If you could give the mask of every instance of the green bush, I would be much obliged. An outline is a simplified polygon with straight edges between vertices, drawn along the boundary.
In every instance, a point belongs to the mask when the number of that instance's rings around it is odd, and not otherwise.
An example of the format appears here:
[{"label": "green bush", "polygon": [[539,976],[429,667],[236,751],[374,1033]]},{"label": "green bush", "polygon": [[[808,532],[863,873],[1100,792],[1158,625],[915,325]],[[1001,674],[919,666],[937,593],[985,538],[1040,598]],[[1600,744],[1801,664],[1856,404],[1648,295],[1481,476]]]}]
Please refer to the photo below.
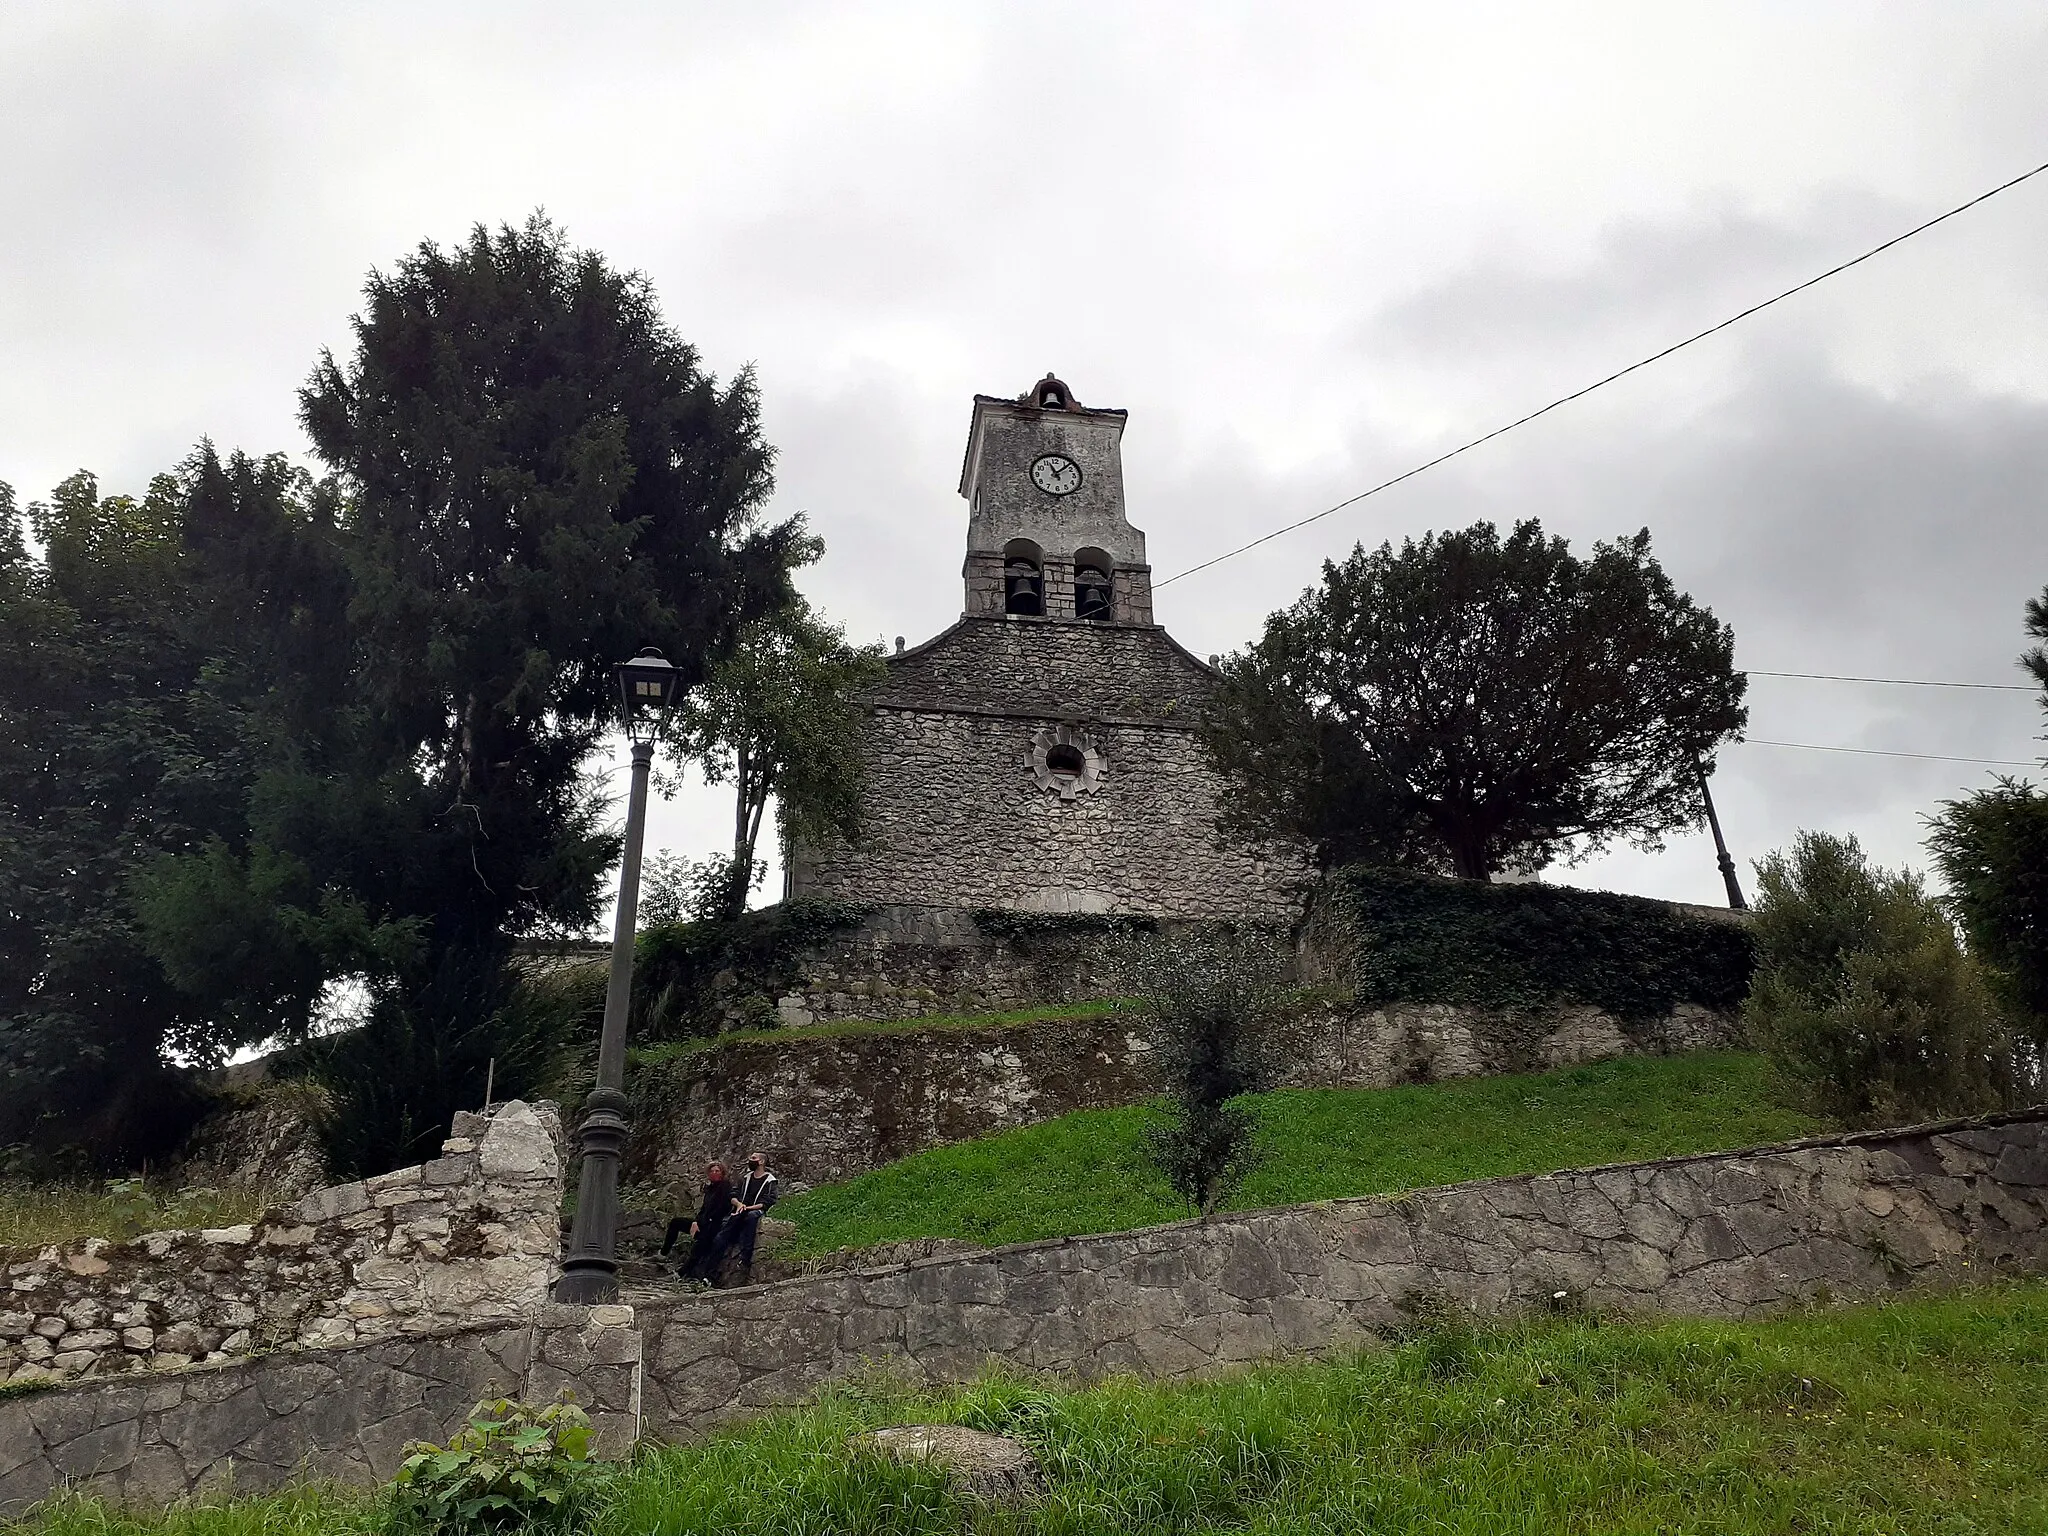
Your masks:
[{"label": "green bush", "polygon": [[1282,957],[1266,935],[1213,932],[1131,941],[1112,950],[1107,958],[1121,988],[1145,1000],[1157,1037],[1156,1056],[1166,1092],[1162,1118],[1146,1132],[1145,1145],[1149,1160],[1190,1207],[1206,1218],[1241,1184],[1261,1158],[1256,1117],[1245,1097],[1271,1088],[1281,1063],[1274,1027],[1283,1008]]},{"label": "green bush", "polygon": [[569,1530],[588,1509],[597,1479],[589,1455],[591,1432],[587,1415],[570,1401],[537,1407],[503,1399],[477,1403],[466,1426],[443,1448],[419,1441],[410,1444],[390,1491],[393,1529],[436,1536],[521,1529]]},{"label": "green bush", "polygon": [[1949,919],[1911,872],[1873,869],[1854,838],[1801,832],[1789,853],[1773,853],[1758,865],[1760,895],[1755,917],[1760,966],[1743,1014],[1752,1035],[1818,1112],[1854,1126],[1894,1124],[1990,1110],[2005,1102],[2012,1079],[2011,1036],[1977,966],[1961,947]]},{"label": "green bush", "polygon": [[1754,965],[1754,943],[1744,923],[1695,915],[1655,900],[1531,884],[1495,885],[1379,866],[1351,865],[1334,870],[1323,887],[1324,919],[1351,940],[1348,967],[1355,994],[1368,1002],[1421,1001],[1537,1009],[1560,1003],[1591,1004],[1631,1024],[1663,1019],[1680,1002],[1729,1013],[1741,1005]]},{"label": "green bush", "polygon": [[2016,1024],[2024,1024],[2033,1038],[2033,1065],[2038,1072],[2048,1054],[2048,793],[2028,783],[2002,777],[1997,786],[1948,803],[1930,821],[1928,847],[1951,894],[1950,905],[1966,934],[1971,948]]}]

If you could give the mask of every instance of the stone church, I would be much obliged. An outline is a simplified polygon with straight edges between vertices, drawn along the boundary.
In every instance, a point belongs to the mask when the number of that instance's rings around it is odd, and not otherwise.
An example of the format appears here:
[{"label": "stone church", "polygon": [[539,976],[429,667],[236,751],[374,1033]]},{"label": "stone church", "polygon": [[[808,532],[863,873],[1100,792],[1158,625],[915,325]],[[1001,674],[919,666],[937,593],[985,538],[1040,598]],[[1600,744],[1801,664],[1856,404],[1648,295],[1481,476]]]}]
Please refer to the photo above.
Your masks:
[{"label": "stone church", "polygon": [[1194,727],[1216,675],[1154,621],[1145,536],[1127,518],[1120,448],[1127,412],[1084,406],[1051,374],[1017,399],[975,396],[959,492],[968,504],[963,615],[940,635],[890,657],[888,680],[869,700],[862,838],[857,845],[790,849],[788,893],[901,907],[1141,914],[1169,917],[1285,916],[1293,911],[1304,867],[1290,851],[1224,839],[1215,826],[1220,787]]}]

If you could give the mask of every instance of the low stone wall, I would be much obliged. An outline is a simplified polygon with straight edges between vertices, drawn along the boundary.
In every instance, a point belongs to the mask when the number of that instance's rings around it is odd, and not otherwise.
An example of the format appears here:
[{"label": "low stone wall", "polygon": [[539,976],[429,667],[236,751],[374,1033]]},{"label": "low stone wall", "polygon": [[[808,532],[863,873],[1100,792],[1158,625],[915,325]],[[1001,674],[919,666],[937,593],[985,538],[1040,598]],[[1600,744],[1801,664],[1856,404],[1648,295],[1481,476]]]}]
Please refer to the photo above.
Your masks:
[{"label": "low stone wall", "polygon": [[1798,1143],[1775,1149],[1486,1181],[1387,1199],[1347,1200],[1127,1233],[1020,1245],[962,1257],[679,1299],[662,1307],[643,1306],[646,1424],[670,1437],[802,1398],[873,1360],[937,1381],[970,1378],[992,1360],[1087,1378],[1121,1370],[1168,1379],[1291,1350],[1324,1350],[1398,1326],[1427,1298],[1490,1315],[1564,1306],[1735,1316],[1820,1296],[1855,1297],[1999,1270],[2048,1271],[2048,1109],[2024,1115]]},{"label": "low stone wall", "polygon": [[213,1230],[158,1232],[120,1243],[94,1239],[36,1250],[0,1250],[7,1288],[0,1292],[0,1380],[29,1382],[170,1368],[282,1348],[329,1345],[464,1324],[521,1319],[544,1296],[558,1258],[562,1169],[558,1124],[553,1108],[513,1101],[489,1116],[459,1115],[441,1158],[363,1181],[315,1191],[251,1224]]},{"label": "low stone wall", "polygon": [[2011,1272],[2048,1273],[2048,1108],[2019,1115],[1801,1142],[1770,1149],[1485,1181],[1387,1199],[1346,1200],[1087,1238],[1052,1241],[630,1307],[534,1307],[530,1318],[64,1385],[0,1399],[0,1517],[15,1513],[66,1481],[91,1492],[157,1502],[232,1485],[255,1492],[302,1473],[363,1484],[389,1477],[409,1439],[446,1439],[475,1399],[502,1394],[547,1401],[567,1387],[594,1413],[604,1454],[621,1455],[643,1429],[673,1437],[811,1396],[824,1383],[879,1363],[930,1380],[968,1379],[992,1361],[1090,1379],[1115,1370],[1171,1379],[1285,1352],[1341,1348],[1405,1324],[1423,1304],[1455,1304],[1483,1316],[1576,1306],[1734,1316],[1827,1296],[1842,1299]]},{"label": "low stone wall", "polygon": [[[795,979],[775,999],[780,1022],[793,1026],[852,1020],[894,1020],[931,1014],[992,1012],[1116,996],[1118,990],[1104,963],[1105,942],[1132,930],[1165,935],[1215,929],[1219,924],[1164,917],[1032,914],[907,905],[880,905],[857,924],[807,949],[795,962]],[[1284,923],[1271,928],[1277,954],[1291,956],[1291,944]]]},{"label": "low stone wall", "polygon": [[630,1307],[544,1307],[528,1323],[475,1326],[112,1380],[97,1380],[0,1400],[0,1519],[14,1515],[60,1486],[140,1502],[163,1503],[197,1493],[263,1491],[302,1475],[361,1487],[392,1477],[411,1440],[446,1441],[478,1400],[504,1396],[547,1402],[567,1388],[592,1416],[598,1454],[621,1456],[639,1437],[640,1335]]},{"label": "low stone wall", "polygon": [[[1155,1092],[1151,1036],[1141,1014],[1117,1013],[1097,1017],[963,1028],[935,1027],[735,1039],[635,1075],[634,1137],[628,1149],[628,1175],[640,1182],[694,1191],[706,1164],[764,1150],[789,1188],[842,1179],[927,1148],[1050,1119],[1078,1110],[1136,1103]],[[1291,1027],[1286,1086],[1364,1087],[1543,1069],[1638,1052],[1660,1053],[1731,1045],[1738,1038],[1734,1020],[1687,1005],[1648,1026],[1630,1026],[1594,1008],[1521,1012],[1432,1004],[1403,1004],[1367,1009],[1332,1004],[1313,1009]]]}]

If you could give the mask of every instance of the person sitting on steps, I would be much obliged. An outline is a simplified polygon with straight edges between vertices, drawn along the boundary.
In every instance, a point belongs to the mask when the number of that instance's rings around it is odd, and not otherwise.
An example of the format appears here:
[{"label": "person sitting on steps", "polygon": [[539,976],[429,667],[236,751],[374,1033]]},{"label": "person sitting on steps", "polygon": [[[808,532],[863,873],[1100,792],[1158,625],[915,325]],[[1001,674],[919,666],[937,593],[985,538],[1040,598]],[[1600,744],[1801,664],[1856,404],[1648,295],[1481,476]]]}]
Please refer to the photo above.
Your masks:
[{"label": "person sitting on steps", "polygon": [[727,1227],[723,1246],[738,1249],[745,1281],[750,1280],[756,1242],[762,1217],[778,1198],[777,1176],[767,1167],[764,1154],[757,1151],[749,1155],[747,1169],[738,1186],[733,1201],[733,1216]]},{"label": "person sitting on steps", "polygon": [[722,1253],[720,1238],[731,1216],[734,1204],[733,1189],[725,1163],[713,1161],[706,1170],[706,1183],[695,1219],[679,1216],[669,1222],[662,1253],[664,1257],[669,1255],[686,1225],[691,1242],[686,1259],[679,1272],[683,1279],[709,1281],[714,1277],[716,1262]]}]

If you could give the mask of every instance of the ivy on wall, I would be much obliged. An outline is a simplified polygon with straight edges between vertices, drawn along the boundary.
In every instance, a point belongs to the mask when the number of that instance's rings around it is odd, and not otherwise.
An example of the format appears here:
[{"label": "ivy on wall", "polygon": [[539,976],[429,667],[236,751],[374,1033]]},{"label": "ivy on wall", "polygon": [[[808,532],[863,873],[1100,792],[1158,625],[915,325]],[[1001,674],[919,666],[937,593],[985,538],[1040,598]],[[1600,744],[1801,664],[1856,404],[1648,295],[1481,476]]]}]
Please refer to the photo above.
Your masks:
[{"label": "ivy on wall", "polygon": [[1495,885],[1372,866],[1347,866],[1331,873],[1322,897],[1323,915],[1347,955],[1342,965],[1360,1002],[1424,1001],[1535,1009],[1563,1003],[1591,1004],[1633,1024],[1661,1018],[1682,1002],[1732,1014],[1746,995],[1755,960],[1753,935],[1739,920],[1711,918],[1648,899],[1530,884]]},{"label": "ivy on wall", "polygon": [[801,955],[841,931],[858,925],[873,910],[869,904],[835,900],[795,899],[746,913],[734,920],[688,922],[649,928],[637,936],[631,1029],[633,1038],[642,1042],[714,1034],[733,1029],[775,1026],[775,1000],[799,981]]}]

